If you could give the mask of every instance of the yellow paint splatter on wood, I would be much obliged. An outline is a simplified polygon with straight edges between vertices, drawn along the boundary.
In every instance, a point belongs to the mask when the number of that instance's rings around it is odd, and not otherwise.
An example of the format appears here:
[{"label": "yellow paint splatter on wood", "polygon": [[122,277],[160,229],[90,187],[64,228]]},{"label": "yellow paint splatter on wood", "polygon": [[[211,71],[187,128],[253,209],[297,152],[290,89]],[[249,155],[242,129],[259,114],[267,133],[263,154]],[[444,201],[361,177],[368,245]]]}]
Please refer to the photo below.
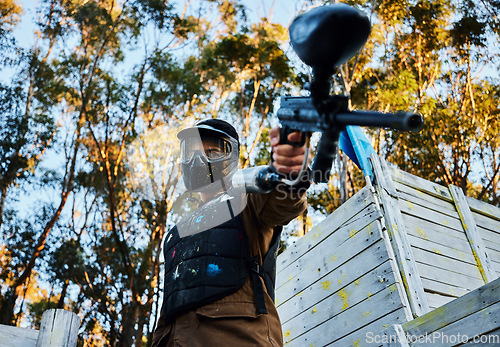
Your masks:
[{"label": "yellow paint splatter on wood", "polygon": [[340,296],[343,303],[343,307],[340,309],[343,310],[349,307],[348,301],[347,300],[348,296],[345,292],[343,288],[339,293],[339,297]]},{"label": "yellow paint splatter on wood", "polygon": [[[474,249],[471,250],[476,261],[476,262],[479,272],[481,275],[485,283],[488,283],[488,280],[482,263],[477,253]],[[472,242],[471,243],[472,245]]]},{"label": "yellow paint splatter on wood", "polygon": [[363,313],[362,316],[363,317],[365,317],[371,314],[372,313],[368,311],[368,312]]},{"label": "yellow paint splatter on wood", "polygon": [[356,235],[357,231],[353,229],[352,229],[350,230],[349,231],[349,237],[351,238]]},{"label": "yellow paint splatter on wood", "polygon": [[392,292],[396,291],[397,289],[397,288],[396,284],[393,284],[389,287]]},{"label": "yellow paint splatter on wood", "polygon": [[339,284],[343,284],[341,283],[341,279],[338,280]]},{"label": "yellow paint splatter on wood", "polygon": [[357,285],[359,285],[360,281],[361,280],[356,280],[354,283]]},{"label": "yellow paint splatter on wood", "polygon": [[312,311],[313,314],[317,312],[317,308],[315,306]]},{"label": "yellow paint splatter on wood", "polygon": [[284,339],[288,339],[290,336],[290,330],[287,330],[283,335]]},{"label": "yellow paint splatter on wood", "polygon": [[448,225],[448,221],[447,220],[443,220],[443,225]]},{"label": "yellow paint splatter on wood", "polygon": [[442,254],[438,249],[434,248],[433,247],[433,252],[437,254],[442,255]]},{"label": "yellow paint splatter on wood", "polygon": [[396,232],[398,229],[396,224],[392,224],[392,227]]},{"label": "yellow paint splatter on wood", "polygon": [[337,257],[335,256],[337,255],[333,255],[331,259],[333,261],[335,261]]},{"label": "yellow paint splatter on wood", "polygon": [[383,325],[383,327],[387,329],[388,327],[388,325]]},{"label": "yellow paint splatter on wood", "polygon": [[418,234],[426,240],[427,240],[427,236],[426,235],[421,228],[417,228],[417,230]]},{"label": "yellow paint splatter on wood", "polygon": [[324,290],[329,290],[330,282],[328,281],[324,281],[323,283],[322,281],[322,286]]},{"label": "yellow paint splatter on wood", "polygon": [[359,347],[359,343],[360,339],[359,339],[355,341],[354,340],[353,345],[355,347]]},{"label": "yellow paint splatter on wood", "polygon": [[371,292],[367,293],[367,297],[368,299],[366,300],[371,300],[371,295],[372,297],[373,293],[369,293]]},{"label": "yellow paint splatter on wood", "polygon": [[403,284],[405,288],[406,291],[408,292],[409,289],[408,284],[404,275],[401,277],[401,278],[403,282]]},{"label": "yellow paint splatter on wood", "polygon": [[411,202],[407,201],[407,205],[411,211],[412,209],[413,211],[414,207],[413,204]]}]

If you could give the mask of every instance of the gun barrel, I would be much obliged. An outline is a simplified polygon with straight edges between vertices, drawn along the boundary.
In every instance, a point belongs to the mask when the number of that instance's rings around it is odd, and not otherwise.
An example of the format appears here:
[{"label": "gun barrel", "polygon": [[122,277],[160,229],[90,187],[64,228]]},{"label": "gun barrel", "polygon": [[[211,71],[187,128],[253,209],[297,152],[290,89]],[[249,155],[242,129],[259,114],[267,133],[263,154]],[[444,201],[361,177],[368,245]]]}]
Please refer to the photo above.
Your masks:
[{"label": "gun barrel", "polygon": [[281,122],[285,122],[290,128],[297,129],[304,131],[323,131],[329,128],[334,124],[338,127],[343,127],[349,125],[389,128],[400,130],[417,132],[422,129],[424,122],[423,117],[418,114],[410,112],[386,113],[374,111],[349,111],[336,114],[333,123],[327,119],[333,116],[328,116],[326,121],[322,119],[314,108],[305,108],[285,107],[278,110],[277,115]]},{"label": "gun barrel", "polygon": [[344,125],[352,125],[376,127],[388,127],[399,130],[416,132],[422,129],[424,122],[422,116],[411,112],[385,113],[373,111],[351,111],[353,112],[340,113],[336,115],[336,123]]}]

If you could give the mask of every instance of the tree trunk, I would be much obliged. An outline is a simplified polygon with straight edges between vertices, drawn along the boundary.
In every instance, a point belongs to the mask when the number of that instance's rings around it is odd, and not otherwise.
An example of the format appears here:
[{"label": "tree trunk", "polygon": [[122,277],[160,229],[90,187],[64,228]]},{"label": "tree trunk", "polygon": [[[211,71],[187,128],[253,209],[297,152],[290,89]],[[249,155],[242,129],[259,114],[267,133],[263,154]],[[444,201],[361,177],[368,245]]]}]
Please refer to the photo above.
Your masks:
[{"label": "tree trunk", "polygon": [[135,345],[136,347],[140,347],[144,345],[143,342],[143,337],[144,335],[143,330],[147,320],[146,317],[150,314],[150,310],[144,308],[149,307],[149,305],[145,305],[147,306],[142,306],[137,308],[138,316],[138,328],[136,332],[135,341]]},{"label": "tree trunk", "polygon": [[5,185],[3,186],[2,187],[0,193],[0,227],[1,227],[3,219],[4,207],[6,199],[7,190],[7,186]]},{"label": "tree trunk", "polygon": [[59,299],[57,304],[57,308],[60,309],[64,309],[64,303],[65,297],[67,293],[67,291],[69,284],[69,280],[67,279],[64,283],[62,291]]},{"label": "tree trunk", "polygon": [[[136,334],[135,326],[138,318],[138,305],[133,298],[130,303],[125,305],[121,312],[122,318],[122,323],[121,321],[122,328],[121,337],[118,343],[119,346],[132,346],[134,343],[134,337]],[[140,345],[135,344],[139,347]],[[139,325],[139,329],[141,328]]]},{"label": "tree trunk", "polygon": [[1,307],[0,324],[9,325],[13,324],[14,316],[13,310],[14,311],[15,304],[19,295],[19,292],[20,288],[16,289],[18,290],[13,290],[7,293],[3,302],[2,303]]}]

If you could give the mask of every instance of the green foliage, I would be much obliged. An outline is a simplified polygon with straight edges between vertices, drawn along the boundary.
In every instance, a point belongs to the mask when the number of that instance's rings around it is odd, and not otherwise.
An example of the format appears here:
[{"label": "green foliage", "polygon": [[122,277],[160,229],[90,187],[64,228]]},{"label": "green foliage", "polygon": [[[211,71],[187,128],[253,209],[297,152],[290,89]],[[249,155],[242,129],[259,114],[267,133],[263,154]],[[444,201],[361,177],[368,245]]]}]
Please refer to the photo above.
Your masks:
[{"label": "green foliage", "polygon": [[39,329],[41,325],[42,317],[43,313],[47,310],[52,309],[57,309],[57,303],[54,299],[48,298],[43,299],[32,303],[28,303],[29,317],[31,322],[33,326]]},{"label": "green foliage", "polygon": [[[375,147],[394,164],[409,172],[446,185],[453,184],[460,186],[466,191],[474,185],[470,181],[490,187],[478,193],[476,187],[467,193],[482,198],[489,196],[489,202],[499,204],[498,189],[498,142],[485,124],[494,129],[498,128],[498,97],[491,89],[489,80],[481,74],[481,70],[491,65],[500,52],[485,45],[488,40],[499,40],[490,24],[496,17],[486,15],[493,8],[483,2],[463,0],[457,3],[446,1],[418,1],[404,2],[396,1],[385,1],[375,10],[378,16],[366,51],[361,54],[370,56],[370,60],[358,59],[357,79],[361,82],[352,86],[351,92],[353,104],[359,109],[377,109],[383,111],[414,110],[424,115],[426,123],[424,128],[418,135],[382,130],[372,131],[375,141]],[[380,43],[382,49],[372,49],[376,46],[371,41]]]},{"label": "green foliage", "polygon": [[16,182],[25,178],[34,173],[35,168],[41,159],[42,152],[51,147],[55,129],[54,119],[43,112],[50,107],[44,106],[30,114],[25,113],[25,101],[26,95],[20,86],[9,87],[0,85],[0,113],[2,113],[2,117],[0,121],[0,188],[7,188]]}]

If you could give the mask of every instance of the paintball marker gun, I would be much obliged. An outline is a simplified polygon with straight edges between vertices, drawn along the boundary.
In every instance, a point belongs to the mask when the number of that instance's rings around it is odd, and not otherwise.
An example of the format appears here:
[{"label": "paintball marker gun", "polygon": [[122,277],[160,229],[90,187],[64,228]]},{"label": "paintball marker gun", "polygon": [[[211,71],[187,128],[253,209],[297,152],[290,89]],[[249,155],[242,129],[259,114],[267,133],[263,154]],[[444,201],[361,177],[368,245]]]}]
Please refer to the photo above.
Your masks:
[{"label": "paintball marker gun", "polygon": [[[347,125],[383,127],[406,131],[419,131],[423,125],[423,119],[420,115],[409,112],[387,113],[371,111],[349,111],[349,97],[342,95],[330,95],[331,79],[338,66],[345,63],[363,47],[371,31],[369,18],[361,12],[345,4],[335,4],[315,8],[295,18],[289,29],[291,45],[301,60],[312,68],[312,79],[309,86],[310,96],[306,97],[283,96],[277,114],[281,124],[280,143],[287,143],[298,146],[308,143],[313,132],[322,132],[312,169],[312,180],[317,183],[328,182],[340,135]],[[263,192],[279,182],[276,177],[254,169],[252,182],[248,181],[246,187],[248,192]],[[300,181],[306,170],[309,146],[307,146],[305,159],[299,177],[293,181],[281,178],[282,183],[293,185]],[[290,143],[287,139],[288,134],[299,129],[303,134],[301,143]],[[274,182],[264,182],[269,178]]]}]

